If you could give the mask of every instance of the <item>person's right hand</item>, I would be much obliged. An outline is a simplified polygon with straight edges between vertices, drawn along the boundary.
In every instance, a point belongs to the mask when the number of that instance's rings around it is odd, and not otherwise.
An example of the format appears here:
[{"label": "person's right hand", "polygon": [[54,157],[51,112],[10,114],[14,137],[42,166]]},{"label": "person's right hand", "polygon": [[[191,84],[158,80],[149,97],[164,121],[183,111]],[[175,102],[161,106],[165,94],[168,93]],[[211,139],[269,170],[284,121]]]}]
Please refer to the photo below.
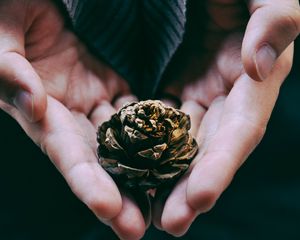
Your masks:
[{"label": "person's right hand", "polygon": [[1,0],[0,5],[0,107],[14,118],[22,127],[28,135],[48,156],[62,174],[73,191],[94,213],[101,220],[112,227],[117,234],[123,239],[139,239],[144,233],[146,225],[143,216],[135,202],[128,195],[121,194],[118,188],[108,174],[99,166],[96,154],[96,134],[97,126],[110,117],[123,102],[134,98],[130,93],[126,83],[106,65],[96,60],[64,25],[64,19],[54,4],[49,0]]}]

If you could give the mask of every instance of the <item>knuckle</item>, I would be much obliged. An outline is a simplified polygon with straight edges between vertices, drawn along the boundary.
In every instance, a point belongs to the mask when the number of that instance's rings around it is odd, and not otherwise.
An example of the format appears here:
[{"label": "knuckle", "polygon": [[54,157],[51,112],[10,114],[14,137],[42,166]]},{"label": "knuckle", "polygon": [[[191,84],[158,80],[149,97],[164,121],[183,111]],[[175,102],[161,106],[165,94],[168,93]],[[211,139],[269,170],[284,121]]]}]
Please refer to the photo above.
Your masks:
[{"label": "knuckle", "polygon": [[41,148],[42,152],[46,154],[46,155],[50,157],[51,153],[50,146],[52,146],[52,142],[54,142],[54,132],[52,131],[48,131],[50,132],[46,132],[39,137],[37,143],[38,141],[38,146]]},{"label": "knuckle", "polygon": [[283,15],[286,15],[282,18],[284,25],[288,26],[291,30],[297,34],[299,33],[300,29],[300,8],[298,7],[287,7],[285,14]]},{"label": "knuckle", "polygon": [[236,116],[239,122],[238,123],[238,129],[245,129],[248,134],[249,132],[249,136],[248,139],[251,139],[253,142],[254,143],[250,145],[256,146],[262,139],[266,131],[266,126],[268,121],[268,117],[262,117],[262,115],[254,116],[249,116]]},{"label": "knuckle", "polygon": [[103,198],[100,196],[96,195],[92,194],[94,195],[91,195],[85,199],[84,198],[85,203],[98,217],[105,218],[109,218],[108,216],[110,211],[109,207],[109,203]]},{"label": "knuckle", "polygon": [[284,55],[282,54],[277,61],[275,66],[276,70],[280,71],[281,72],[286,76],[288,75],[292,68],[293,63],[293,59],[292,55],[286,54]]},{"label": "knuckle", "polygon": [[234,126],[235,130],[236,131],[243,135],[244,139],[248,142],[249,146],[256,146],[262,139],[266,131],[266,128],[269,117],[265,108],[264,107],[258,111],[254,114],[249,113],[243,114],[237,113],[239,112],[231,113],[228,117],[233,120],[231,120],[231,124]]},{"label": "knuckle", "polygon": [[286,34],[284,35],[286,36],[291,36],[289,37],[293,39],[299,34],[300,30],[300,9],[299,7],[289,6],[286,6],[282,7],[281,11],[278,15],[277,27],[282,30],[280,31]]},{"label": "knuckle", "polygon": [[254,148],[260,143],[264,136],[266,131],[266,127],[265,124],[255,123],[251,123],[244,127],[247,127],[250,134],[248,138],[249,144],[249,146],[253,146],[251,147],[250,147],[249,151],[253,151]]},{"label": "knuckle", "polygon": [[121,204],[116,203],[115,199],[105,197],[94,194],[89,197],[83,199],[83,201],[88,207],[88,208],[92,210],[96,216],[100,219],[109,220],[113,218],[118,215],[118,214],[121,210]]},{"label": "knuckle", "polygon": [[252,134],[253,134],[254,144],[256,147],[259,144],[265,134],[266,130],[266,126],[259,125],[255,125],[257,126],[254,126],[254,130]]}]

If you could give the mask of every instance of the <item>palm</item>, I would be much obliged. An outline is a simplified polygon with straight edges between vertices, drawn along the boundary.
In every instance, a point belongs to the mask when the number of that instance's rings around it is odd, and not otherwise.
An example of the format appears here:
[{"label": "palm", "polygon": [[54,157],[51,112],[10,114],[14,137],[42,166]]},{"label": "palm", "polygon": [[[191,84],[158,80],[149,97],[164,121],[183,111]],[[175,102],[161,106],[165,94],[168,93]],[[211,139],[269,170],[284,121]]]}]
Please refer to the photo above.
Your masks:
[{"label": "palm", "polygon": [[[40,23],[34,31],[29,33],[27,37],[29,46],[26,49],[26,56],[41,78],[46,89],[47,93],[68,107],[74,109],[81,111],[87,114],[94,108],[96,104],[102,101],[111,101],[116,94],[128,93],[129,91],[124,81],[107,66],[100,62],[90,55],[86,49],[70,31],[64,28],[63,21],[57,12],[56,18],[58,19],[53,21],[53,16],[49,19],[45,16],[44,21]],[[33,39],[37,39],[42,32],[44,36],[43,41],[37,42]],[[43,31],[47,27],[55,30],[47,32],[47,36]],[[49,23],[53,23],[54,26],[49,26]],[[30,44],[31,40],[35,44]],[[57,24],[54,22],[60,22]]]},{"label": "palm", "polygon": [[[44,2],[34,7],[44,16],[41,20],[37,21],[35,25],[31,26],[26,36],[25,49],[26,57],[40,77],[48,95],[49,99],[48,104],[49,109],[55,105],[52,111],[64,111],[66,115],[61,117],[66,120],[71,112],[74,123],[81,123],[73,126],[68,123],[53,125],[54,128],[59,127],[60,131],[68,129],[71,134],[82,132],[82,134],[75,136],[75,140],[79,136],[86,142],[91,143],[94,151],[96,148],[96,129],[99,124],[108,118],[114,110],[111,106],[108,112],[96,113],[103,105],[111,103],[115,95],[129,94],[129,89],[125,82],[106,65],[96,60],[87,50],[84,46],[64,25],[64,20],[55,7]],[[38,41],[41,35],[43,36],[43,41]]]}]

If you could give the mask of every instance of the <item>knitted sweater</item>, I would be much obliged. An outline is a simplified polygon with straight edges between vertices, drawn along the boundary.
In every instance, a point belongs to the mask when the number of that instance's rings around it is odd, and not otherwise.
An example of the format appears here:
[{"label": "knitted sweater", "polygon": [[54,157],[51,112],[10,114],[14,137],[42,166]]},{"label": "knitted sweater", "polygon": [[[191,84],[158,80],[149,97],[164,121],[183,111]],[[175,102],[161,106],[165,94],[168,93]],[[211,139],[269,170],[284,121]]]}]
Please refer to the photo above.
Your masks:
[{"label": "knitted sweater", "polygon": [[159,82],[166,67],[182,40],[185,26],[186,16],[186,0],[79,0],[62,0],[66,7],[73,24],[74,30],[78,35],[90,48],[94,54],[100,57],[129,82],[134,93],[138,94],[144,98],[150,98],[155,95]]}]

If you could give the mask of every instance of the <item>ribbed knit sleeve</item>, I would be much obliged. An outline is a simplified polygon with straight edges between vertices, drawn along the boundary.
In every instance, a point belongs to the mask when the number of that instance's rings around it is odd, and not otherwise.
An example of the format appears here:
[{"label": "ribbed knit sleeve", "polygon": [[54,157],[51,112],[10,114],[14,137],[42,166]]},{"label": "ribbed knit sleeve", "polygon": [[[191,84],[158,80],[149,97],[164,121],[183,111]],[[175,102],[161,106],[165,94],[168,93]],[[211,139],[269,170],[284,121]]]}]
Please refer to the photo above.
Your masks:
[{"label": "ribbed knit sleeve", "polygon": [[62,0],[66,6],[72,21],[75,32],[87,43],[94,53],[105,60],[116,71],[127,80],[136,94],[143,98],[149,98],[153,97],[157,89],[158,84],[165,69],[171,58],[181,42],[184,34],[186,0],[80,0]]}]

